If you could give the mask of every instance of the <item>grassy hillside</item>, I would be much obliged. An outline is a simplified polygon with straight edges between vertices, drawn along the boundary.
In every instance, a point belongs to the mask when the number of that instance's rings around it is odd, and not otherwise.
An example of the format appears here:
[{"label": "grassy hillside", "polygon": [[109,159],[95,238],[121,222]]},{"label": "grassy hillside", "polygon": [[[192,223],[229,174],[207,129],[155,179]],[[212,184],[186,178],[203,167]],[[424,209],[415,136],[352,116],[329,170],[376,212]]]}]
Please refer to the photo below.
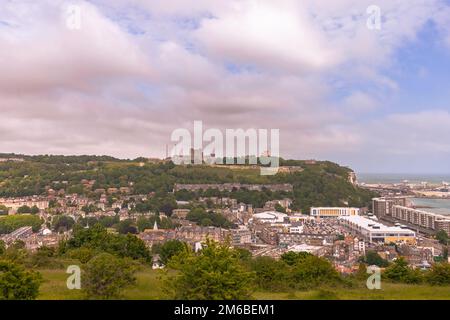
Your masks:
[{"label": "grassy hillside", "polygon": [[[325,161],[312,163],[298,160],[281,160],[281,165],[300,166],[304,171],[289,174],[281,173],[274,176],[261,176],[258,170],[252,169],[246,169],[234,170],[230,168],[203,166],[176,166],[172,163],[139,163],[144,159],[130,160],[120,160],[109,157],[79,156],[64,157],[60,156],[20,156],[26,161],[20,162],[0,162],[0,196],[21,196],[46,194],[46,189],[63,190],[67,193],[76,193],[94,196],[93,190],[100,188],[119,187],[129,187],[132,183],[135,194],[146,194],[150,192],[164,193],[172,191],[175,183],[219,183],[234,182],[260,184],[283,183],[291,183],[294,187],[294,194],[283,194],[294,199],[294,208],[308,211],[310,206],[356,206],[360,207],[368,205],[374,194],[354,186],[348,182],[348,175],[351,170],[331,162]],[[255,201],[254,205],[259,205],[262,201],[280,197],[280,195],[268,192],[264,198]],[[86,189],[80,182],[84,179],[96,181],[91,189]]]},{"label": "grassy hillside", "polygon": [[[334,289],[324,288],[316,290],[304,291],[297,291],[277,293],[271,292],[255,292],[254,297],[259,300],[270,299],[291,300],[302,300],[311,299],[315,300],[324,299],[339,299],[344,300],[348,299],[361,300],[424,300],[436,299],[443,300],[450,300],[450,287],[434,287],[427,285],[408,285],[402,284],[382,283],[382,290],[369,290],[362,286],[358,288],[348,289]],[[78,290],[68,290],[66,287],[66,280],[68,276],[64,270],[40,270],[44,278],[44,282],[41,286],[40,293],[38,299],[51,300],[78,299],[82,299],[84,295]],[[161,287],[158,271],[148,269],[142,271],[137,274],[137,285],[126,290],[123,295],[123,299],[140,300],[164,299]]]}]

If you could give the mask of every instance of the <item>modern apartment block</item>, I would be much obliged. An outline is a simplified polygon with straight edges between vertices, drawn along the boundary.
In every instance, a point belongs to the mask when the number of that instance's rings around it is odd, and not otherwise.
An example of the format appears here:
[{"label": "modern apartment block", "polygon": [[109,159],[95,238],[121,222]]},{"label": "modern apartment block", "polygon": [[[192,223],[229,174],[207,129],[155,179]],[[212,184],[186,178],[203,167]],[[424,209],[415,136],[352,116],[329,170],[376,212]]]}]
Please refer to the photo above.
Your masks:
[{"label": "modern apartment block", "polygon": [[384,198],[376,198],[372,199],[373,203],[373,212],[378,218],[389,217],[394,220],[434,231],[445,230],[448,234],[450,231],[450,217],[445,216],[430,212],[409,207],[408,197],[386,197]]},{"label": "modern apartment block", "polygon": [[332,217],[351,216],[359,215],[359,209],[357,208],[345,207],[312,207],[310,210],[310,215],[316,217]]},{"label": "modern apartment block", "polygon": [[393,206],[392,216],[393,218],[410,224],[429,229],[437,231],[442,230],[446,231],[449,235],[450,231],[450,218],[445,216],[429,212],[408,207],[401,206],[395,205],[397,206]]},{"label": "modern apartment block", "polygon": [[394,205],[407,206],[408,204],[408,198],[406,197],[385,197],[381,198],[376,198],[372,199],[373,211],[374,214],[379,218],[381,218],[385,216],[392,216],[392,212],[393,208]]}]

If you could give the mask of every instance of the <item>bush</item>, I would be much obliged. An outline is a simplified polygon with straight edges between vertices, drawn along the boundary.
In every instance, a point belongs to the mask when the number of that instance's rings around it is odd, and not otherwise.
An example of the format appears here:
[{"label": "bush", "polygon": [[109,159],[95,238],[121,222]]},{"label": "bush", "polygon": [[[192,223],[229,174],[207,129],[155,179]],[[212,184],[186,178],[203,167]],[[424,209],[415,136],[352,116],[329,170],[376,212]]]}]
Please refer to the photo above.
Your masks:
[{"label": "bush", "polygon": [[442,263],[434,263],[431,268],[429,272],[427,273],[426,278],[427,282],[431,284],[432,285],[450,285],[450,264],[445,262],[440,262]]},{"label": "bush", "polygon": [[154,253],[159,253],[161,261],[164,265],[167,265],[171,258],[184,250],[186,245],[182,242],[178,240],[170,240],[159,246],[156,252]]},{"label": "bush", "polygon": [[197,254],[188,248],[176,256],[172,258],[168,266],[178,272],[172,273],[166,273],[166,277],[164,281],[164,291],[168,294],[171,299],[204,300],[231,300],[250,299],[252,291],[252,286],[254,279],[254,273],[246,270],[239,258],[239,254],[226,243],[219,244],[207,239],[206,247]]},{"label": "bush", "polygon": [[138,234],[137,227],[134,226],[134,222],[132,220],[128,219],[127,220],[121,221],[113,226],[119,233],[125,235],[129,233],[132,234]]},{"label": "bush", "polygon": [[381,257],[378,253],[372,250],[369,250],[364,257],[361,258],[360,261],[365,263],[370,266],[373,265],[375,265],[382,268],[385,267],[389,266],[389,262]]},{"label": "bush", "polygon": [[312,254],[305,252],[298,252],[298,253],[291,251],[285,253],[281,256],[281,260],[284,261],[287,265],[292,266],[299,262],[303,261],[306,257],[312,256]]},{"label": "bush", "polygon": [[336,285],[343,282],[339,274],[328,260],[313,255],[309,255],[295,264],[292,269],[292,274],[295,287],[299,289],[308,289],[317,287],[323,285]]},{"label": "bush", "polygon": [[136,280],[134,276],[135,270],[136,272],[135,266],[125,259],[118,258],[108,253],[101,253],[93,258],[85,265],[82,280],[82,288],[88,299],[107,299],[116,298],[120,296],[122,290],[128,286],[134,284]]},{"label": "bush", "polygon": [[255,272],[256,276],[255,282],[258,287],[264,290],[277,291],[282,291],[288,288],[290,283],[289,278],[288,266],[282,261],[278,261],[270,257],[261,256],[263,257],[257,257],[251,261],[250,266],[251,266],[251,270]]},{"label": "bush", "polygon": [[74,219],[69,216],[63,215],[59,216],[55,216],[52,220],[53,230],[57,232],[63,232],[67,231],[71,229],[75,223]]},{"label": "bush", "polygon": [[36,299],[42,279],[40,274],[32,271],[27,271],[21,266],[10,261],[0,260],[0,300],[31,300]]},{"label": "bush", "polygon": [[32,268],[58,269],[65,267],[62,262],[57,259],[56,254],[56,250],[53,248],[43,246],[39,248],[36,252],[31,255],[27,264]]},{"label": "bush", "polygon": [[196,208],[187,213],[186,219],[197,223],[203,226],[211,226],[227,228],[231,228],[232,224],[222,215],[217,213],[210,212],[206,212],[203,208]]},{"label": "bush", "polygon": [[68,258],[77,260],[83,264],[88,263],[97,253],[98,255],[98,251],[94,249],[86,247],[80,247],[82,248],[77,248],[71,249],[67,251],[66,255]]},{"label": "bush", "polygon": [[4,248],[2,249],[3,253],[1,258],[5,260],[8,260],[15,263],[22,264],[26,263],[27,259],[28,259],[29,253],[25,248],[25,246],[24,242],[20,240],[16,240],[16,241],[8,246],[8,248]]},{"label": "bush", "polygon": [[106,229],[101,224],[97,224],[88,229],[76,227],[74,229],[73,237],[65,243],[61,243],[60,248],[60,253],[65,253],[71,249],[82,248],[88,248],[99,251],[107,252],[123,258],[126,257],[142,260],[147,262],[151,262],[151,254],[143,241],[134,235],[130,234],[125,235],[108,233]]},{"label": "bush", "polygon": [[446,245],[449,243],[449,237],[447,233],[443,230],[441,230],[436,233],[435,237],[441,244]]},{"label": "bush", "polygon": [[410,284],[417,284],[423,282],[423,273],[418,269],[412,269],[404,259],[404,258],[400,257],[393,262],[389,267],[387,267],[383,274],[384,277],[393,282],[398,282]]}]

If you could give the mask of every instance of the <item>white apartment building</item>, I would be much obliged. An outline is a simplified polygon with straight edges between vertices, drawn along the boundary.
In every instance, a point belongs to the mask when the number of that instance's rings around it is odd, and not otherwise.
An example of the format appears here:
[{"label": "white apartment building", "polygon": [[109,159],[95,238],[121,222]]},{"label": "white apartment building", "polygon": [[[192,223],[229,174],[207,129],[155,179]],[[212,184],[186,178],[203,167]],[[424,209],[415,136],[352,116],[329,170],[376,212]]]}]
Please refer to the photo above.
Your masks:
[{"label": "white apartment building", "polygon": [[443,230],[450,234],[450,218],[447,216],[441,215],[434,213],[425,211],[403,206],[395,205],[394,204],[392,212],[392,217],[401,221],[405,221],[405,222],[425,228],[438,231]]}]

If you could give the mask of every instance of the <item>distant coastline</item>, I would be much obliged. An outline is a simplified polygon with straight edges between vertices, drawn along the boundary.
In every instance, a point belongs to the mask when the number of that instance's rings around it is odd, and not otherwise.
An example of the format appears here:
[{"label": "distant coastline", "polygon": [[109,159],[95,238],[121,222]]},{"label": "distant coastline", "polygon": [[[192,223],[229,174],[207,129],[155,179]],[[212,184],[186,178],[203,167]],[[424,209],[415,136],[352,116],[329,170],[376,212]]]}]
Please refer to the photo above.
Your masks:
[{"label": "distant coastline", "polygon": [[412,198],[411,200],[414,206],[421,210],[435,213],[445,215],[450,215],[450,199],[440,199],[418,198]]},{"label": "distant coastline", "polygon": [[418,183],[425,182],[433,184],[441,184],[442,182],[446,182],[450,183],[450,174],[406,174],[396,173],[392,174],[388,173],[357,173],[357,178],[358,182],[362,183],[373,184],[377,183],[382,184],[388,184],[401,183],[406,180],[410,183]]},{"label": "distant coastline", "polygon": [[[440,185],[444,182],[450,183],[450,174],[401,174],[397,173],[393,174],[383,173],[357,173],[357,180],[359,183],[374,184],[398,184],[402,183],[406,180],[412,184],[420,184],[422,181],[432,185]],[[418,197],[410,198],[414,206],[424,211],[433,212],[437,214],[450,215],[450,199],[443,199],[427,197]]]}]

